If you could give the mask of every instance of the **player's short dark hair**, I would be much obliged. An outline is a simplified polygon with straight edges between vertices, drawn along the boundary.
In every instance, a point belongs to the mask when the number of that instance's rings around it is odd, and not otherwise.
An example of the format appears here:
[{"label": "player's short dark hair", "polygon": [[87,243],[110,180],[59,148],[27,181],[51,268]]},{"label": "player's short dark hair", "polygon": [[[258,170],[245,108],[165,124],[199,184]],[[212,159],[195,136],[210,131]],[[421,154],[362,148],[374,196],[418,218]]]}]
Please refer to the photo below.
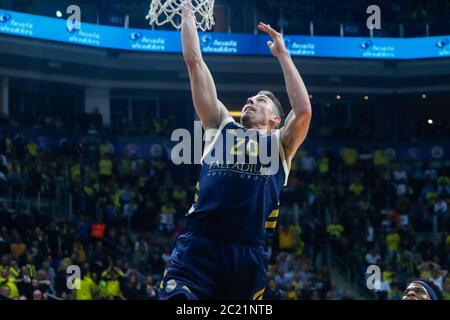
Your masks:
[{"label": "player's short dark hair", "polygon": [[264,95],[271,99],[271,100],[274,104],[276,108],[275,113],[280,117],[281,121],[279,126],[281,126],[282,123],[284,119],[284,113],[282,107],[282,106],[279,100],[275,95],[274,93],[268,90],[262,90],[258,92],[258,95]]}]

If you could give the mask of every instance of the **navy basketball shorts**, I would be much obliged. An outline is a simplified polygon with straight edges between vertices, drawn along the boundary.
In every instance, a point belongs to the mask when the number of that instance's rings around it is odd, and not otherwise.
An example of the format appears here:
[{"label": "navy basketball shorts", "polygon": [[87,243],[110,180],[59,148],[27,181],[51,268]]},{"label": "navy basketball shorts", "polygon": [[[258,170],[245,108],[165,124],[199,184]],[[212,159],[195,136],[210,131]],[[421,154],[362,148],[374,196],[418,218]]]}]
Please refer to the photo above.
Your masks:
[{"label": "navy basketball shorts", "polygon": [[174,299],[201,300],[262,300],[263,295],[268,278],[267,274],[268,256],[264,248],[245,246],[222,242],[192,233],[187,233],[180,236],[172,253],[172,261],[166,270],[160,286],[160,300]]}]

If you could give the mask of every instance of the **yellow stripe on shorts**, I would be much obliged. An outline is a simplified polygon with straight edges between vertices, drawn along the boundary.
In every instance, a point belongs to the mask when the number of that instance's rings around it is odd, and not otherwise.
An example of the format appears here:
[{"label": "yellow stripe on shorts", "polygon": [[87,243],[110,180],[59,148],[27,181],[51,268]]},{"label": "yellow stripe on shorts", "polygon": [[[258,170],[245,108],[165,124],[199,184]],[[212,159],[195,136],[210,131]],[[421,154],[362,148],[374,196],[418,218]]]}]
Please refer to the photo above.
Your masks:
[{"label": "yellow stripe on shorts", "polygon": [[262,300],[262,297],[265,290],[265,288],[262,289],[255,293],[254,298],[253,296],[253,300]]},{"label": "yellow stripe on shorts", "polygon": [[277,221],[269,221],[265,222],[265,228],[274,229],[276,226]]},{"label": "yellow stripe on shorts", "polygon": [[278,217],[279,211],[279,209],[275,209],[277,210],[273,210],[268,217],[269,218],[274,218]]},{"label": "yellow stripe on shorts", "polygon": [[167,269],[166,268],[163,274],[163,277],[162,277],[160,285],[160,289],[162,289],[164,284],[164,277],[165,277],[167,273]]}]

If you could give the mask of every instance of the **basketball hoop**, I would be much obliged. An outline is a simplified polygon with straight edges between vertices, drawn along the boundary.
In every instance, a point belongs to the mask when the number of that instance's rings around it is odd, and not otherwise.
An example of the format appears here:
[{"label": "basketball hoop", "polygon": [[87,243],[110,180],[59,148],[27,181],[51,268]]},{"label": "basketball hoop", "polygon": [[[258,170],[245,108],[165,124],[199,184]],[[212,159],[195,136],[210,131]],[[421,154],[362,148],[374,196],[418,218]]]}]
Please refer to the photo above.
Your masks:
[{"label": "basketball hoop", "polygon": [[[180,29],[183,21],[182,10],[184,5],[188,5],[189,0],[151,0],[150,9],[146,17],[151,25],[156,25],[160,26],[165,24],[170,23],[177,29]],[[193,13],[196,18],[196,26],[203,31],[210,30],[215,23],[213,15],[214,5],[215,0],[190,0]]]}]

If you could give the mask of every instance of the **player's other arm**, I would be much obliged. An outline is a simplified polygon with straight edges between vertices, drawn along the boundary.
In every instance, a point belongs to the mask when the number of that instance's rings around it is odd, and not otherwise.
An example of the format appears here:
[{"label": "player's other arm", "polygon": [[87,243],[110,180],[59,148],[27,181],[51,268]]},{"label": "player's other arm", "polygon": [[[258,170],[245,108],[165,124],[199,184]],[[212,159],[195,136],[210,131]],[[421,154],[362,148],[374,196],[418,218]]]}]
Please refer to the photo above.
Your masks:
[{"label": "player's other arm", "polygon": [[214,128],[218,128],[220,124],[225,118],[230,116],[226,108],[218,99],[215,84],[212,76],[208,68],[203,59],[200,48],[200,44],[195,22],[195,18],[189,5],[183,8],[183,15],[184,17],[181,30],[182,46],[184,59],[187,65],[190,79],[193,102],[197,113],[205,129]]},{"label": "player's other arm", "polygon": [[287,91],[292,109],[288,116],[282,129],[282,140],[284,149],[287,157],[292,158],[307,136],[312,115],[312,111],[308,92],[302,79],[285,45],[282,34],[276,31],[268,25],[261,23],[258,26],[259,29],[267,33],[272,37],[272,41],[268,41],[268,45],[273,55],[278,58],[283,71]]}]

